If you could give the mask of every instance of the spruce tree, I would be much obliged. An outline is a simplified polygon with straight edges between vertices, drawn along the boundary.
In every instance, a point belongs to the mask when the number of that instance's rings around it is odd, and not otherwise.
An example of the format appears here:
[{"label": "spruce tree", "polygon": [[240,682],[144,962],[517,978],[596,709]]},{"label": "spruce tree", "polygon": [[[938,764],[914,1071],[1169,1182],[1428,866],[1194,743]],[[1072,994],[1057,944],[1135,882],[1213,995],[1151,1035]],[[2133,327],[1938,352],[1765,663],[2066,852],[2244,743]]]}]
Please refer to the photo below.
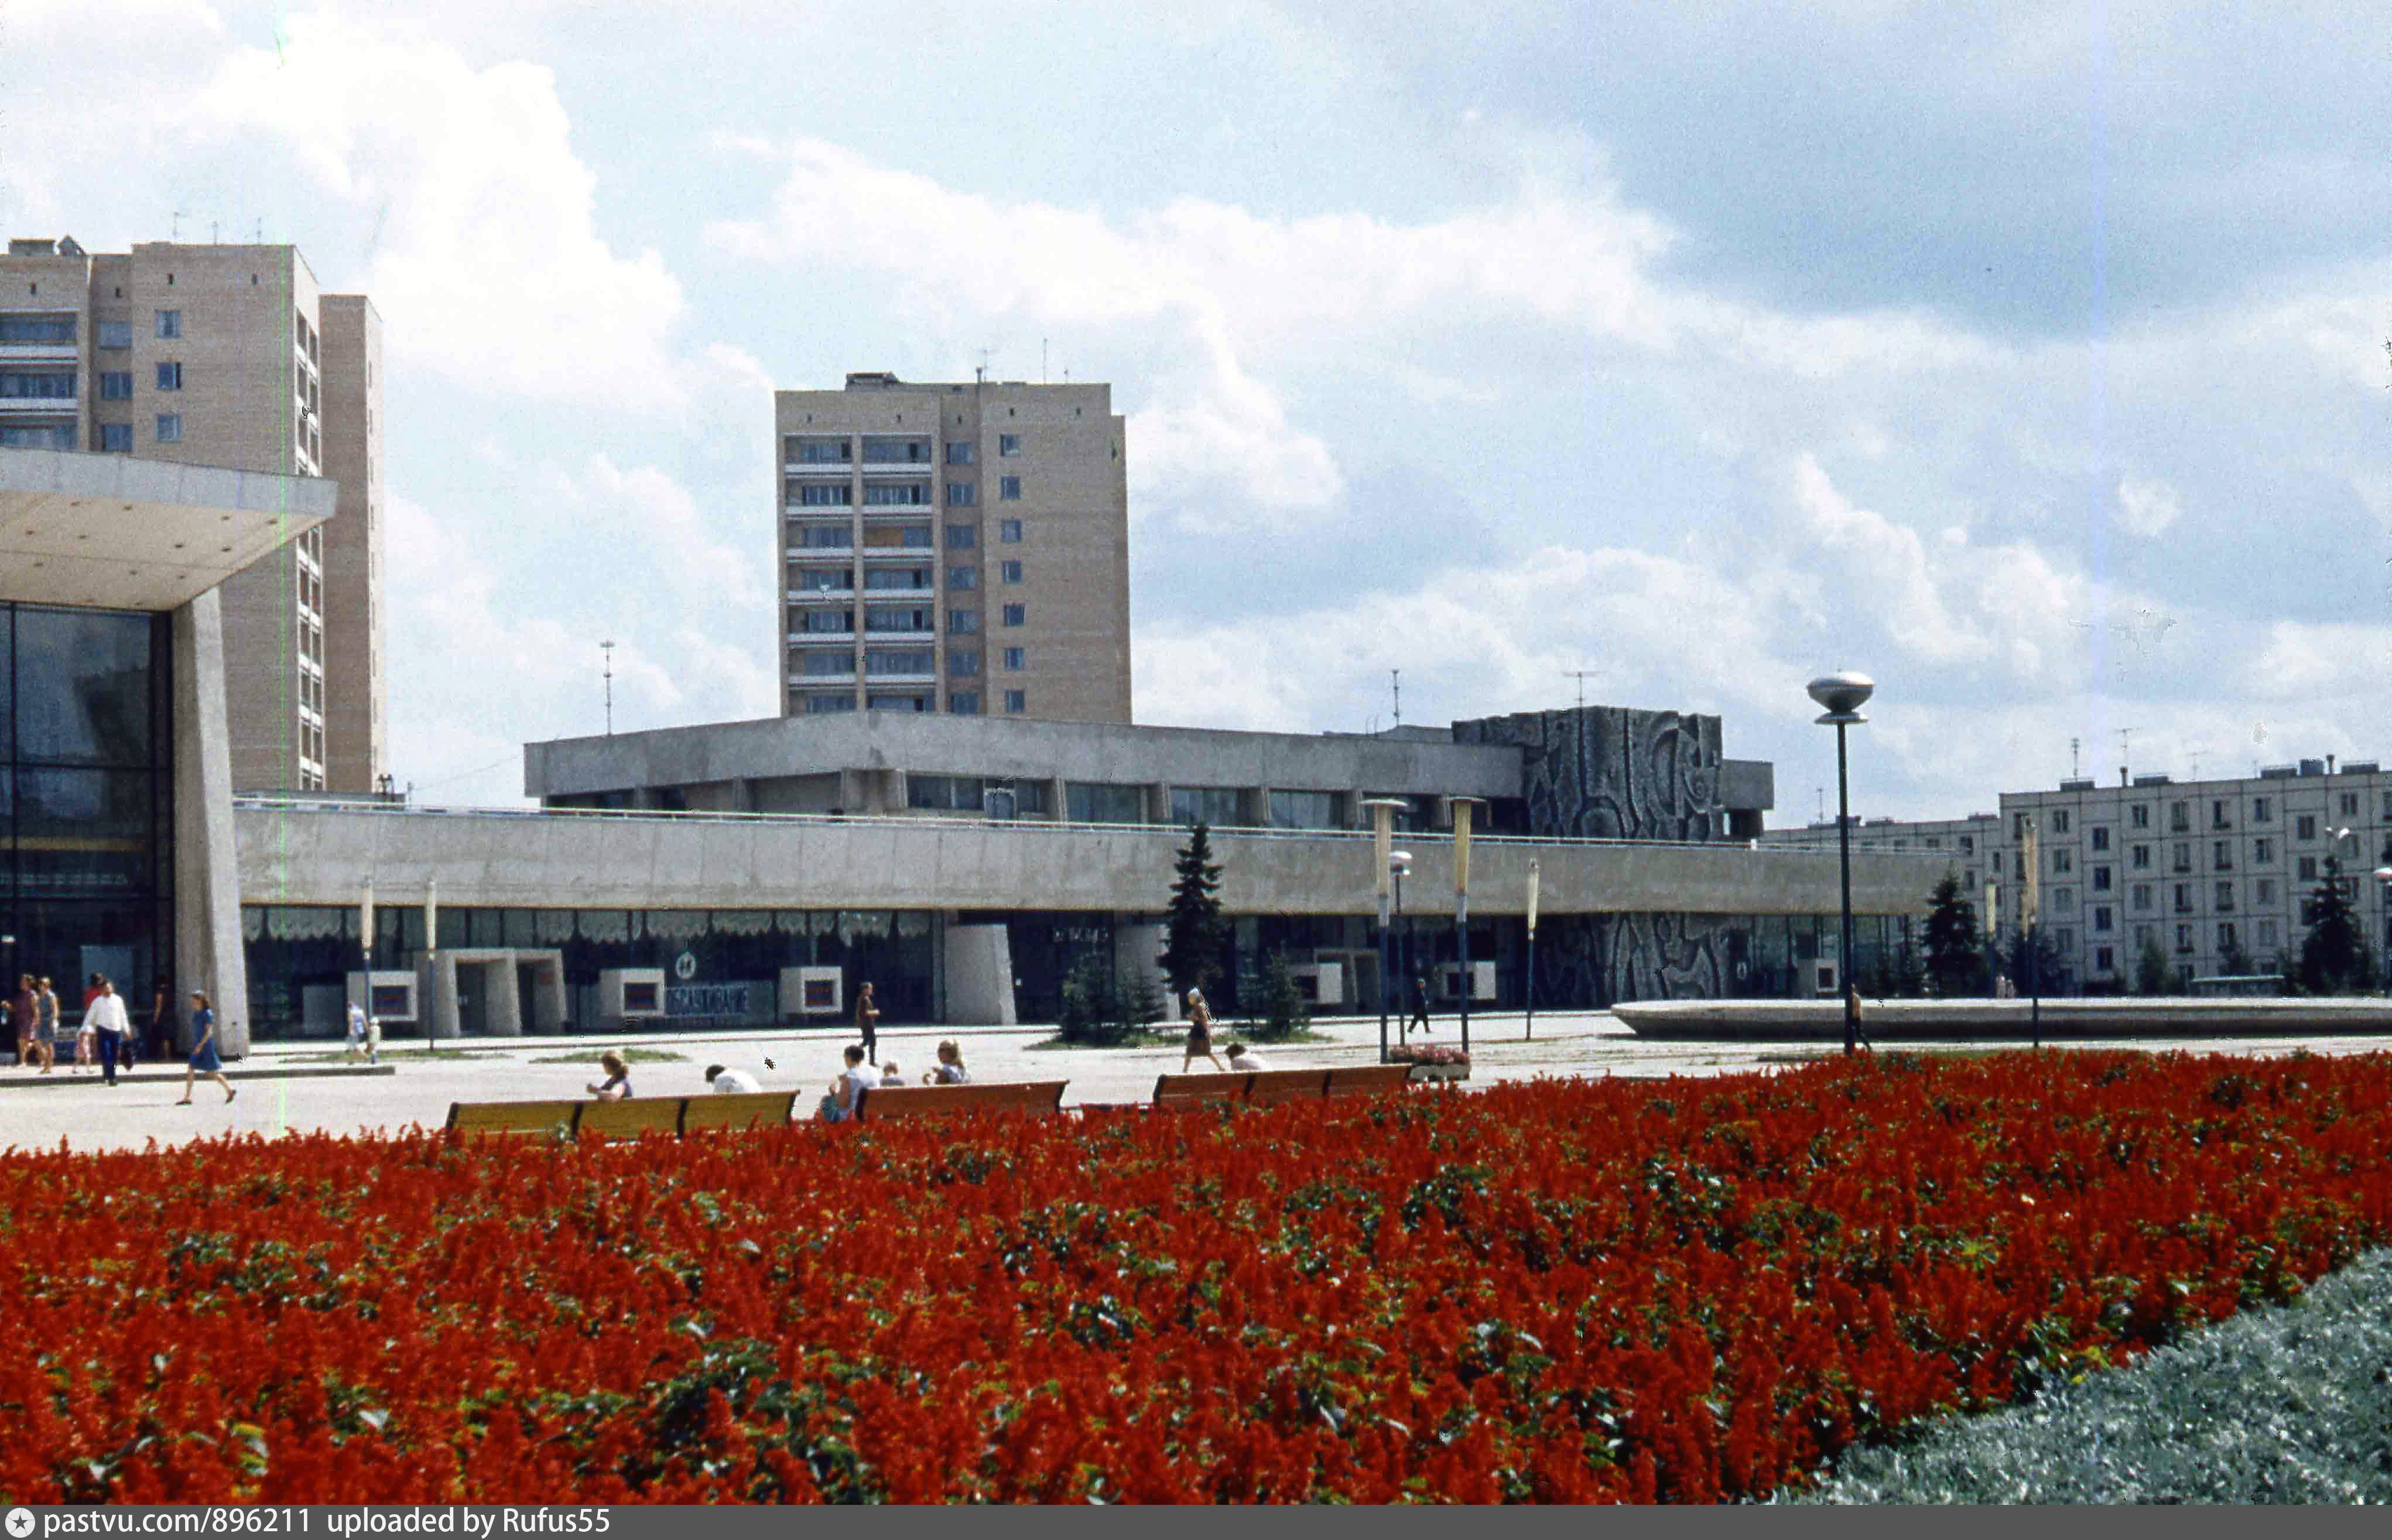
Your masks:
[{"label": "spruce tree", "polygon": [[2334,993],[2368,985],[2369,964],[2349,900],[2343,890],[2338,861],[2328,861],[2328,873],[2306,903],[2304,918],[2309,928],[2301,948],[2299,970],[2301,987],[2312,994]]},{"label": "spruce tree", "polygon": [[1956,877],[1947,874],[1933,889],[1926,929],[1927,967],[1934,995],[1946,998],[1973,992],[1985,971],[1976,913]]},{"label": "spruce tree", "polygon": [[1222,867],[1211,861],[1208,827],[1201,821],[1193,826],[1188,842],[1176,855],[1176,875],[1166,913],[1167,938],[1160,959],[1179,1003],[1190,987],[1210,991],[1222,973],[1222,956],[1230,934],[1217,895]]}]

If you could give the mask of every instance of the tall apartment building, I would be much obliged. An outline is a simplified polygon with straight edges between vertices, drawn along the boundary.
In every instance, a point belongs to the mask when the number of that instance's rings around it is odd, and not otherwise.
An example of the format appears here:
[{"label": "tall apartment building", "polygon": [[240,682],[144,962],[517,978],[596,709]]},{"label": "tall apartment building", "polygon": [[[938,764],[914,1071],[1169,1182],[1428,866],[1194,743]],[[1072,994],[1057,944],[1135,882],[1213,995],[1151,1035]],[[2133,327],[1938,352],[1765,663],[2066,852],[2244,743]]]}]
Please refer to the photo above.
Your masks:
[{"label": "tall apartment building", "polygon": [[[2021,898],[2030,878],[2039,885],[2041,928],[2056,946],[2070,988],[2110,989],[2132,986],[2145,942],[2155,943],[2176,970],[2190,977],[2219,975],[2237,953],[2266,972],[2280,951],[2296,959],[2308,932],[2305,907],[2337,862],[2339,877],[2379,969],[2392,950],[2392,898],[2369,874],[2392,859],[2392,779],[2374,760],[2334,764],[2330,757],[2267,767],[2254,777],[2178,783],[2166,774],[2121,777],[2125,784],[2102,785],[2088,777],[2064,780],[2053,790],[2001,794],[1999,816],[1930,822],[1871,821],[1853,827],[1855,850],[1949,850],[1976,903],[1984,903],[1982,881],[1995,884],[1996,921],[2007,931],[2019,924]],[[1833,845],[1833,822],[1805,829],[1771,831],[1762,841],[1771,845]],[[2038,870],[2028,872],[2024,844],[2027,817],[2035,819]]]},{"label": "tall apartment building", "polygon": [[783,603],[774,645],[782,659],[782,713],[799,715],[870,709],[1117,723],[1131,721],[1124,421],[1112,412],[1109,385],[908,384],[889,373],[853,372],[840,390],[775,393]]},{"label": "tall apartment building", "polygon": [[303,256],[291,245],[152,242],[97,256],[65,239],[12,240],[0,262],[0,444],[136,454],[144,458],[340,481],[338,513],[232,578],[221,588],[233,777],[240,789],[370,790],[385,769],[380,618],[375,600],[380,560],[380,320],[365,295],[322,295]]}]

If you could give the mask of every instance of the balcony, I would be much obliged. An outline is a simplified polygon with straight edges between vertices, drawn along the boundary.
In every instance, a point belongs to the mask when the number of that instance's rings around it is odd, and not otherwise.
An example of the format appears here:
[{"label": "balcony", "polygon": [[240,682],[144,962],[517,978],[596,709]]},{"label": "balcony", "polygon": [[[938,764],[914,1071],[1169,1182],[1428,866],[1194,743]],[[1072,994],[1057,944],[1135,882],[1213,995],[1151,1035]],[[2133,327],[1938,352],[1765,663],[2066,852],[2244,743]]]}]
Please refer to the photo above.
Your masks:
[{"label": "balcony", "polygon": [[842,478],[850,477],[855,463],[848,461],[817,462],[813,461],[786,461],[784,465],[785,474],[807,476],[837,476]]},{"label": "balcony", "polygon": [[78,400],[72,397],[0,397],[0,411],[13,419],[27,416],[49,416],[71,420],[78,417]]},{"label": "balcony", "polygon": [[13,342],[0,343],[0,362],[28,362],[74,364],[80,361],[79,344],[72,340],[59,341]]},{"label": "balcony", "polygon": [[835,603],[852,606],[856,593],[852,586],[833,588],[806,586],[792,586],[786,592],[786,598],[791,602],[813,604]]},{"label": "balcony", "polygon": [[864,591],[864,597],[867,603],[928,603],[936,599],[937,592],[932,586],[924,585],[916,587],[894,588],[870,587]]}]

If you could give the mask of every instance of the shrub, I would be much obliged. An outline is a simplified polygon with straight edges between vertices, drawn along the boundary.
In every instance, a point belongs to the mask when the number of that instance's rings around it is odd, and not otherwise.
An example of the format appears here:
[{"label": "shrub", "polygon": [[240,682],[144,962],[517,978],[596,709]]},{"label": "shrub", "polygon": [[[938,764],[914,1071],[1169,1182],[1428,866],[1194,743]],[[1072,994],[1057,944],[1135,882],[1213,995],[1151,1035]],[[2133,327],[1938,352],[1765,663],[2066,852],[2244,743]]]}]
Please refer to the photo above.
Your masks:
[{"label": "shrub", "polygon": [[1271,952],[1265,961],[1262,1019],[1254,1024],[1254,1035],[1266,1040],[1285,1041],[1308,1024],[1308,1007],[1287,954],[1282,949]]}]

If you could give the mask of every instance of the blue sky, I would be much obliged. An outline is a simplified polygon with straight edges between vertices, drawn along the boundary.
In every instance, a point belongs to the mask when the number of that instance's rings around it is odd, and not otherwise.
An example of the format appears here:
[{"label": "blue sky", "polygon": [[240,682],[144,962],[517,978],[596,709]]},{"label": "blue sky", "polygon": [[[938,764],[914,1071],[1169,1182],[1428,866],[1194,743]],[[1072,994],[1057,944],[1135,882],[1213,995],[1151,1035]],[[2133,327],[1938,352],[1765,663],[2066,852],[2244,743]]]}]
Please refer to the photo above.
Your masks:
[{"label": "blue sky", "polygon": [[1780,821],[1807,819],[1833,766],[1800,685],[1834,666],[1878,676],[1876,720],[1855,745],[1855,803],[1869,814],[1952,816],[2083,767],[2114,775],[2123,726],[2138,770],[2220,773],[2305,755],[2392,752],[2392,466],[2387,466],[2386,25],[2346,7],[1900,6],[1176,5],[240,6],[10,0],[0,55],[0,207],[10,233],[72,233],[96,250],[208,228],[298,242],[326,288],[371,293],[385,321],[393,767],[429,802],[517,801],[521,740],[597,730],[599,640],[616,639],[618,726],[671,725],[772,711],[772,388],[833,385],[849,368],[964,379],[985,348],[1000,375],[1104,381],[1129,424],[1137,714],[1148,722],[1308,730],[1384,724],[1395,668],[1410,722],[1567,704],[1580,667],[1605,701],[1722,712],[1731,753],[1777,761]]}]

